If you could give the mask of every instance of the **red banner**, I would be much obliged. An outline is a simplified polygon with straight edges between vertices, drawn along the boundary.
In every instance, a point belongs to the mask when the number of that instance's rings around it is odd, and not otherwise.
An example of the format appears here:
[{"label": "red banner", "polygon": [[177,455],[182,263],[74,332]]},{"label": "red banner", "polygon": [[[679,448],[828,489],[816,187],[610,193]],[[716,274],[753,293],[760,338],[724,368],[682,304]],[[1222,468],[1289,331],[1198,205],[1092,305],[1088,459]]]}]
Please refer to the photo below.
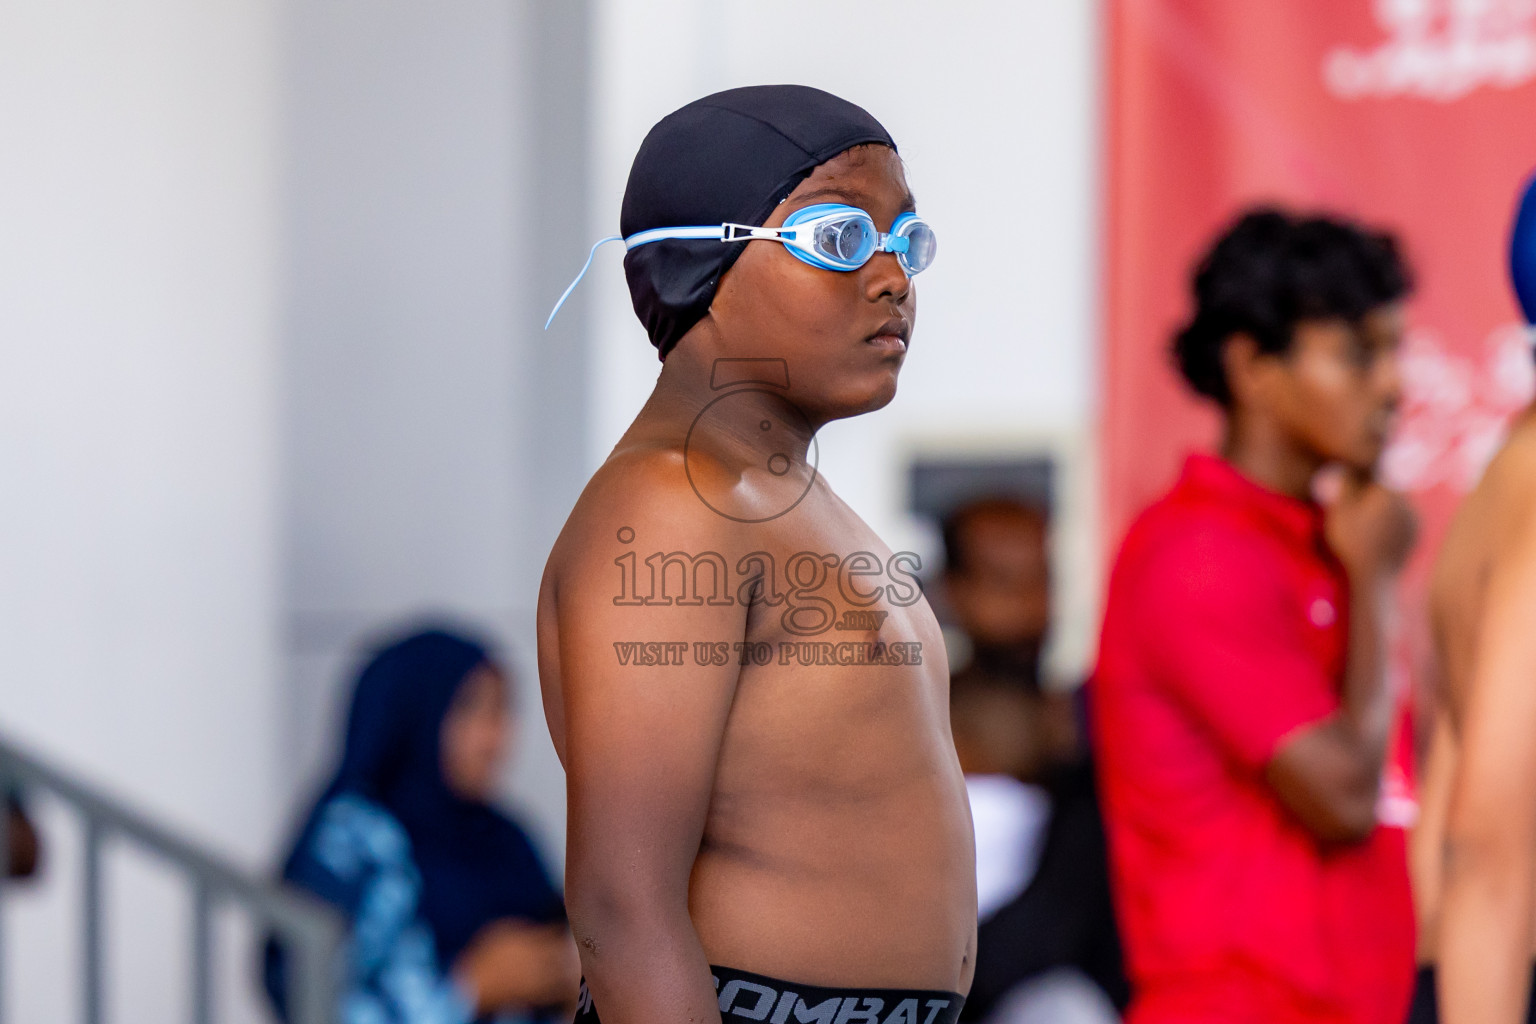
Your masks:
[{"label": "red banner", "polygon": [[1476,479],[1509,415],[1532,395],[1531,366],[1505,270],[1508,231],[1520,185],[1536,165],[1536,0],[1113,0],[1109,6],[1108,308],[1103,450],[1106,540],[1113,546],[1135,513],[1168,487],[1185,450],[1212,444],[1216,417],[1186,394],[1168,359],[1169,338],[1188,311],[1188,271],[1213,236],[1244,205],[1265,200],[1343,213],[1399,232],[1420,282],[1411,309],[1405,419],[1386,466],[1394,481],[1417,494],[1428,527],[1423,548],[1433,547],[1457,496]]},{"label": "red banner", "polygon": [[1102,437],[1105,541],[1112,551],[1133,515],[1169,487],[1186,450],[1213,445],[1217,417],[1186,393],[1168,357],[1169,339],[1187,313],[1189,269],[1214,236],[1243,206],[1264,200],[1340,213],[1397,231],[1418,278],[1406,344],[1404,421],[1384,463],[1390,481],[1414,495],[1425,525],[1409,583],[1415,592],[1458,498],[1479,476],[1512,413],[1533,394],[1532,362],[1505,271],[1509,227],[1521,183],[1536,166],[1536,0],[1109,0],[1108,70],[1107,328]]}]

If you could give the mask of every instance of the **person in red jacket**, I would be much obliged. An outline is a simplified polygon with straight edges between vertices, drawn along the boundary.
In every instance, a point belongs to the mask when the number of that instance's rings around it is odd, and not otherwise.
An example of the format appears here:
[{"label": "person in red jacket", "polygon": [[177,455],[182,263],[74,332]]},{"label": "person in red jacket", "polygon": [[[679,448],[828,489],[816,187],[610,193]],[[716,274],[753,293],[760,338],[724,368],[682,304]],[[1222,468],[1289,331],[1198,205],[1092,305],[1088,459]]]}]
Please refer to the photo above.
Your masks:
[{"label": "person in red jacket", "polygon": [[[1412,545],[1414,526],[1405,502],[1374,480],[1400,394],[1398,354],[1409,275],[1392,238],[1349,223],[1263,208],[1239,218],[1204,257],[1193,278],[1194,314],[1174,343],[1175,358],[1188,384],[1225,414],[1220,454],[1193,454],[1171,492],[1142,513],[1124,538],[1110,582],[1091,703],[1116,905],[1133,989],[1128,1024],[1231,1022],[1400,1024],[1414,980],[1414,925],[1402,833],[1378,826],[1376,811],[1395,698],[1387,679],[1383,621],[1392,581]],[[1334,484],[1326,507],[1313,498],[1321,478]]]}]

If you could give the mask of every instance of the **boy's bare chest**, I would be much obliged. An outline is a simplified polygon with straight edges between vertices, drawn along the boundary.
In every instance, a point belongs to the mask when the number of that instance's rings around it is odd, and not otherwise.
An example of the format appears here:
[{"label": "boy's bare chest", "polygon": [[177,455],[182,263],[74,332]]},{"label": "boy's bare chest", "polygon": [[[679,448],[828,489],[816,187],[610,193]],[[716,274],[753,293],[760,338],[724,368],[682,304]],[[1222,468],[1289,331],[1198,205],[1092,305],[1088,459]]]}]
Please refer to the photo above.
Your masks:
[{"label": "boy's bare chest", "polygon": [[714,655],[761,666],[771,657],[784,666],[807,658],[813,666],[878,662],[893,664],[919,663],[922,648],[940,644],[938,626],[925,599],[919,575],[924,565],[919,554],[892,550],[859,519],[833,512],[797,516],[795,522],[748,532],[728,547],[647,551],[640,537],[616,558],[618,590],[614,605],[653,608],[738,604],[748,608],[745,636],[688,638],[727,649]]}]

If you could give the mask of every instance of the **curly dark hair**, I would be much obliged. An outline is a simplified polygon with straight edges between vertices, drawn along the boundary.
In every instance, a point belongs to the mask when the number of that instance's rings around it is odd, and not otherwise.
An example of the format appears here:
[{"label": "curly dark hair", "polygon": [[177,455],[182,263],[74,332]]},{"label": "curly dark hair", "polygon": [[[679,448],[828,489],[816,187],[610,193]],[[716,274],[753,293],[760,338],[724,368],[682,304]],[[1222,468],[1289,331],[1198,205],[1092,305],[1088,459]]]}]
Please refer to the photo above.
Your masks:
[{"label": "curly dark hair", "polygon": [[1298,321],[1340,318],[1353,323],[1378,308],[1406,296],[1412,289],[1412,277],[1394,236],[1326,215],[1299,216],[1277,208],[1263,207],[1244,212],[1220,237],[1198,265],[1192,277],[1193,317],[1174,337],[1172,351],[1176,365],[1193,390],[1227,408],[1233,400],[1223,367],[1222,350],[1227,340],[1237,332],[1251,336],[1262,353],[1288,352]]}]

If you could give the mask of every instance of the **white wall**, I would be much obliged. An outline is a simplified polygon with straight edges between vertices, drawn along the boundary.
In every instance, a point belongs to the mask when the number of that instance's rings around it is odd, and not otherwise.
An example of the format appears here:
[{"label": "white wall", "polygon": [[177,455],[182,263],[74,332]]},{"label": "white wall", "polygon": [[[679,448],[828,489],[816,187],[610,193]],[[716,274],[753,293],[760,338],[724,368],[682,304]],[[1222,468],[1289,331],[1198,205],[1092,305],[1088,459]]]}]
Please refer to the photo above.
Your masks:
[{"label": "white wall", "polygon": [[[940,234],[939,260],[920,278],[918,326],[896,400],[879,413],[830,425],[821,432],[821,471],[890,544],[937,557],[936,537],[903,513],[906,463],[912,453],[1058,453],[1065,473],[1056,554],[1061,633],[1052,657],[1069,674],[1087,660],[1095,601],[1092,442],[1097,239],[1098,3],[1091,0],[1033,0],[1027,3],[899,0],[602,0],[598,2],[592,215],[594,237],[616,232],[620,202],[631,159],[646,131],[663,115],[702,94],[741,85],[791,81],[821,87],[861,104],[885,124],[899,145],[919,207]],[[590,460],[594,465],[606,455],[648,393],[659,365],[628,305],[619,253],[604,250],[573,302],[591,303],[598,311]]]},{"label": "white wall", "polygon": [[[564,52],[578,55],[570,74],[585,74],[578,4],[528,5],[497,0],[333,0],[323,4],[294,3],[286,37],[285,160],[287,186],[285,284],[288,299],[283,373],[285,679],[281,787],[295,811],[335,760],[342,706],[368,644],[423,615],[444,616],[504,643],[519,683],[522,714],[510,788],[550,853],[563,850],[564,782],[540,710],[534,652],[534,603],[545,557],[574,492],[546,464],[582,447],[582,395],[561,393],[560,376],[580,339],[542,335],[536,282],[548,247],[538,244],[550,168],[579,184],[544,141],[546,114],[570,99],[557,86]],[[579,247],[584,218],[579,202],[565,204],[578,227],[561,231],[568,247]]]},{"label": "white wall", "polygon": [[[273,6],[259,0],[13,0],[0,6],[0,642],[0,729],[243,863],[264,858],[275,824],[276,412],[278,184],[275,155],[278,58]],[[9,888],[5,924],[6,1007],[12,1020],[65,1020],[74,1014],[74,917],[63,890],[75,883],[69,819],[40,806],[48,862],[37,885]],[[183,1012],[177,972],[186,919],[174,901],[146,910],[166,881],[132,858],[114,854],[109,863],[111,996],[118,1020],[173,1019]]]},{"label": "white wall", "polygon": [[293,5],[286,104],[289,239],[285,275],[289,302],[284,362],[285,590],[289,699],[283,739],[286,790],[304,795],[335,753],[339,708],[364,638],[413,614],[437,610],[503,629],[516,606],[512,563],[518,530],[516,391],[511,297],[516,286],[511,238],[517,180],[512,141],[521,116],[513,86],[514,27],[505,3],[343,2]]}]

